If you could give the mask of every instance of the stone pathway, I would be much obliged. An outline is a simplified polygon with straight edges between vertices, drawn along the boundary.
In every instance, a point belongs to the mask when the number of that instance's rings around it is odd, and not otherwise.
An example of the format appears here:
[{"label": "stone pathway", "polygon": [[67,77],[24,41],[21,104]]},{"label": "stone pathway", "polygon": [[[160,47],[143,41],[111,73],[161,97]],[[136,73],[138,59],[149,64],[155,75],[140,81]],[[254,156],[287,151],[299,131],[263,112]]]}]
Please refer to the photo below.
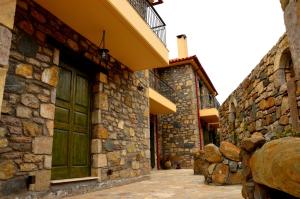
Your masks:
[{"label": "stone pathway", "polygon": [[68,197],[71,199],[140,199],[166,199],[170,198],[179,199],[242,199],[241,192],[241,186],[238,185],[234,186],[209,186],[204,184],[204,176],[197,176],[193,175],[193,170],[183,170],[173,170],[153,171],[151,174],[151,179],[149,180],[103,190],[90,193],[73,197]]}]

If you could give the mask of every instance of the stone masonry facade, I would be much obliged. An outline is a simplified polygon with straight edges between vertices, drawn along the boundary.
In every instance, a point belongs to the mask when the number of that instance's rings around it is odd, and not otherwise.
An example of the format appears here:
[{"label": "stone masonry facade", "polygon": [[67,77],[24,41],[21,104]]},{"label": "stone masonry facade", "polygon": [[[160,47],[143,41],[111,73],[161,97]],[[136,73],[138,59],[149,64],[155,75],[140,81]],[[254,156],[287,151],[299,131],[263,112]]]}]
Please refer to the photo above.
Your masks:
[{"label": "stone masonry facade", "polygon": [[[1,66],[8,66],[8,72],[5,84],[0,124],[0,196],[27,191],[40,191],[49,192],[50,188],[52,157],[52,147],[55,111],[56,87],[59,78],[60,58],[60,49],[49,42],[48,37],[52,38],[58,43],[79,56],[92,62],[102,69],[95,69],[96,73],[91,76],[92,86],[91,120],[92,126],[91,139],[91,176],[98,177],[99,184],[116,180],[129,179],[149,174],[150,170],[149,121],[148,72],[139,72],[133,73],[118,61],[111,57],[107,66],[101,65],[97,52],[97,47],[77,33],[51,14],[30,0],[18,0],[14,22],[15,25],[11,31],[12,35],[1,24],[0,29],[1,40],[3,34],[11,38],[11,47],[9,59],[9,63],[1,59]],[[9,43],[0,42],[1,57],[2,55],[3,45],[9,49]],[[29,176],[35,176],[34,184],[28,184]],[[144,86],[144,90],[138,92],[137,87],[140,83]]]},{"label": "stone masonry facade", "polygon": [[299,106],[300,92],[299,88],[297,89],[295,78],[295,70],[290,51],[287,37],[285,34],[253,70],[244,80],[240,85],[227,99],[220,108],[220,125],[219,134],[221,140],[226,140],[239,145],[242,139],[249,137],[255,132],[261,133],[266,137],[267,141],[277,138],[288,136],[295,136],[299,131]]},{"label": "stone masonry facade", "polygon": [[193,168],[193,153],[199,150],[199,131],[198,126],[197,103],[195,84],[195,73],[191,65],[184,65],[174,66],[158,70],[160,71],[161,78],[175,90],[175,101],[177,109],[176,113],[163,115],[158,116],[159,125],[158,129],[159,137],[159,141],[161,144],[161,150],[162,158],[177,162],[181,162],[181,168]]}]

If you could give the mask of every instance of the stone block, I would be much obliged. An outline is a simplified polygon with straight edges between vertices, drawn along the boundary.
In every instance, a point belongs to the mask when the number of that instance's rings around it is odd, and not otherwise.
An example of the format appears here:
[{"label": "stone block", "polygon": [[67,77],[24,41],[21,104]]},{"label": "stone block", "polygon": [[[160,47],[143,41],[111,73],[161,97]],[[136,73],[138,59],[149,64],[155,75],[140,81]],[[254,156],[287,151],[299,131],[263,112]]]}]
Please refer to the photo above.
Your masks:
[{"label": "stone block", "polygon": [[59,49],[55,48],[54,50],[53,57],[53,64],[57,65],[58,67],[60,58],[60,53]]},{"label": "stone block", "polygon": [[98,182],[101,182],[102,170],[102,168],[92,168],[91,171],[91,176],[94,177],[98,177]]},{"label": "stone block", "polygon": [[54,130],[54,121],[52,120],[47,120],[46,122],[46,126],[48,133],[49,136],[53,136]]},{"label": "stone block", "polygon": [[53,66],[49,68],[47,68],[45,69],[42,74],[42,82],[43,82],[50,85],[54,87],[56,87],[57,83],[58,83],[59,73],[59,68],[57,66]]},{"label": "stone block", "polygon": [[102,141],[99,139],[93,139],[91,145],[91,153],[96,154],[98,154],[102,152]]},{"label": "stone block", "polygon": [[24,134],[28,136],[32,136],[33,137],[38,136],[42,134],[42,127],[36,123],[35,122],[27,121],[23,121],[23,124]]},{"label": "stone block", "polygon": [[124,121],[122,120],[118,122],[118,128],[120,129],[124,129]]},{"label": "stone block", "polygon": [[97,139],[107,139],[109,135],[107,129],[100,125],[97,125],[93,127],[93,137]]},{"label": "stone block", "polygon": [[0,138],[0,148],[4,148],[8,146],[8,140],[5,138]]},{"label": "stone block", "polygon": [[24,154],[23,158],[24,162],[29,163],[33,163],[42,162],[43,158],[43,156],[41,155],[28,154]]},{"label": "stone block", "polygon": [[16,116],[22,118],[31,118],[32,116],[32,110],[30,108],[23,106],[17,106],[16,111]]},{"label": "stone block", "polygon": [[51,175],[51,171],[49,170],[41,170],[33,172],[32,172],[29,174],[35,176],[35,184],[31,184],[29,188],[30,191],[45,191],[49,190],[50,186]]},{"label": "stone block", "polygon": [[47,169],[51,169],[52,167],[52,156],[48,155],[47,154],[44,158],[44,168]]},{"label": "stone block", "polygon": [[[7,71],[7,69],[6,68],[2,68],[1,66],[0,71],[0,112],[1,114],[2,105],[3,97],[5,82]],[[0,53],[1,55],[1,51],[0,49]]]},{"label": "stone block", "polygon": [[17,170],[16,171],[16,167],[13,161],[9,160],[5,161],[1,161],[0,164],[0,180],[5,180],[9,179],[13,177]]},{"label": "stone block", "polygon": [[37,137],[33,139],[32,148],[33,153],[36,154],[52,154],[52,148],[53,138],[51,137]]},{"label": "stone block", "polygon": [[16,194],[27,190],[27,177],[25,176],[21,176],[11,179],[7,180],[3,183],[1,184],[0,189],[0,196],[1,194],[1,193],[5,195]]},{"label": "stone block", "polygon": [[135,170],[140,168],[140,163],[137,161],[132,161],[132,169],[134,169]]},{"label": "stone block", "polygon": [[108,82],[108,78],[106,74],[100,72],[100,73],[97,74],[97,80],[105,84],[109,83]]},{"label": "stone block", "polygon": [[31,94],[24,94],[21,96],[21,100],[22,104],[31,108],[38,108],[40,104],[39,101],[39,99],[33,95]]},{"label": "stone block", "polygon": [[37,169],[37,166],[35,164],[31,163],[23,163],[19,165],[20,169],[20,171],[25,172],[32,171]]},{"label": "stone block", "polygon": [[33,68],[32,65],[26,64],[20,64],[16,66],[16,74],[26,78],[30,78],[31,80],[33,72]]},{"label": "stone block", "polygon": [[95,95],[94,106],[97,110],[99,107],[99,109],[108,111],[109,104],[108,103],[108,95],[105,93],[102,92],[98,93]]},{"label": "stone block", "polygon": [[118,165],[120,164],[120,160],[121,156],[119,151],[113,151],[115,152],[111,152],[107,153],[107,159],[110,164]]},{"label": "stone block", "polygon": [[41,104],[40,107],[40,114],[43,118],[52,119],[52,120],[54,119],[55,111],[55,105],[51,104]]},{"label": "stone block", "polygon": [[101,110],[96,110],[92,112],[92,124],[100,124],[101,122]]},{"label": "stone block", "polygon": [[106,167],[107,165],[107,158],[105,154],[95,154],[94,156],[93,154],[92,162],[93,168],[99,168]]}]

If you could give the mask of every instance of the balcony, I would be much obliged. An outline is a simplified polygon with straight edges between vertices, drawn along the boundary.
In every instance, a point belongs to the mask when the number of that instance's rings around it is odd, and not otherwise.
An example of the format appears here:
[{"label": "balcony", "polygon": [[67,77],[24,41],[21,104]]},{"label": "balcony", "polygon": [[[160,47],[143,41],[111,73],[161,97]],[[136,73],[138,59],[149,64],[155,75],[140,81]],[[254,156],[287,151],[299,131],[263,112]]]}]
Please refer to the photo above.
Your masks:
[{"label": "balcony", "polygon": [[210,126],[217,128],[219,125],[219,113],[218,108],[219,110],[220,105],[218,101],[214,96],[210,95],[207,95],[203,96],[204,95],[200,96],[200,104],[201,106],[199,111],[201,120],[204,120]]},{"label": "balcony", "polygon": [[165,82],[156,74],[153,71],[149,70],[149,76],[150,86],[149,90],[150,106],[150,112],[153,114],[162,114],[175,113],[176,111],[175,99],[174,94],[175,96],[175,91]]},{"label": "balcony", "polygon": [[166,25],[150,2],[147,0],[128,0],[129,2],[135,9],[149,26],[152,30],[162,42],[166,45]]},{"label": "balcony", "polygon": [[165,45],[165,25],[153,7],[146,0],[142,1],[124,0],[90,0],[86,1],[54,0],[33,0],[47,10],[77,32],[86,38],[94,44],[98,46],[100,42],[102,31],[106,30],[106,46],[109,50],[111,55],[119,61],[127,66],[133,71],[143,70],[168,65],[168,51]]}]

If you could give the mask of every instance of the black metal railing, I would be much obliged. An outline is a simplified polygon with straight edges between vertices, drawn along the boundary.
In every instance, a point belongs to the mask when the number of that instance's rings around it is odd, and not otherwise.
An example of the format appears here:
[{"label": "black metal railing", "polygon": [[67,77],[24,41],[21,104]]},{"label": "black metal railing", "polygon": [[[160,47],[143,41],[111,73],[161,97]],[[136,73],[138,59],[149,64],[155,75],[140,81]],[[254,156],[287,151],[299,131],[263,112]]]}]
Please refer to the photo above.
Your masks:
[{"label": "black metal railing", "polygon": [[160,78],[159,75],[155,74],[152,70],[149,70],[149,77],[150,87],[158,92],[162,95],[167,98],[174,103],[175,103],[175,90],[167,83]]},{"label": "black metal railing", "polygon": [[166,44],[166,25],[160,16],[152,5],[148,0],[128,0],[128,1],[135,9],[150,27],[153,31],[164,44],[165,46]]},{"label": "black metal railing", "polygon": [[205,109],[214,108],[219,109],[220,105],[220,104],[216,98],[212,95],[208,94],[209,95],[200,95],[199,99],[200,101],[201,109]]}]

